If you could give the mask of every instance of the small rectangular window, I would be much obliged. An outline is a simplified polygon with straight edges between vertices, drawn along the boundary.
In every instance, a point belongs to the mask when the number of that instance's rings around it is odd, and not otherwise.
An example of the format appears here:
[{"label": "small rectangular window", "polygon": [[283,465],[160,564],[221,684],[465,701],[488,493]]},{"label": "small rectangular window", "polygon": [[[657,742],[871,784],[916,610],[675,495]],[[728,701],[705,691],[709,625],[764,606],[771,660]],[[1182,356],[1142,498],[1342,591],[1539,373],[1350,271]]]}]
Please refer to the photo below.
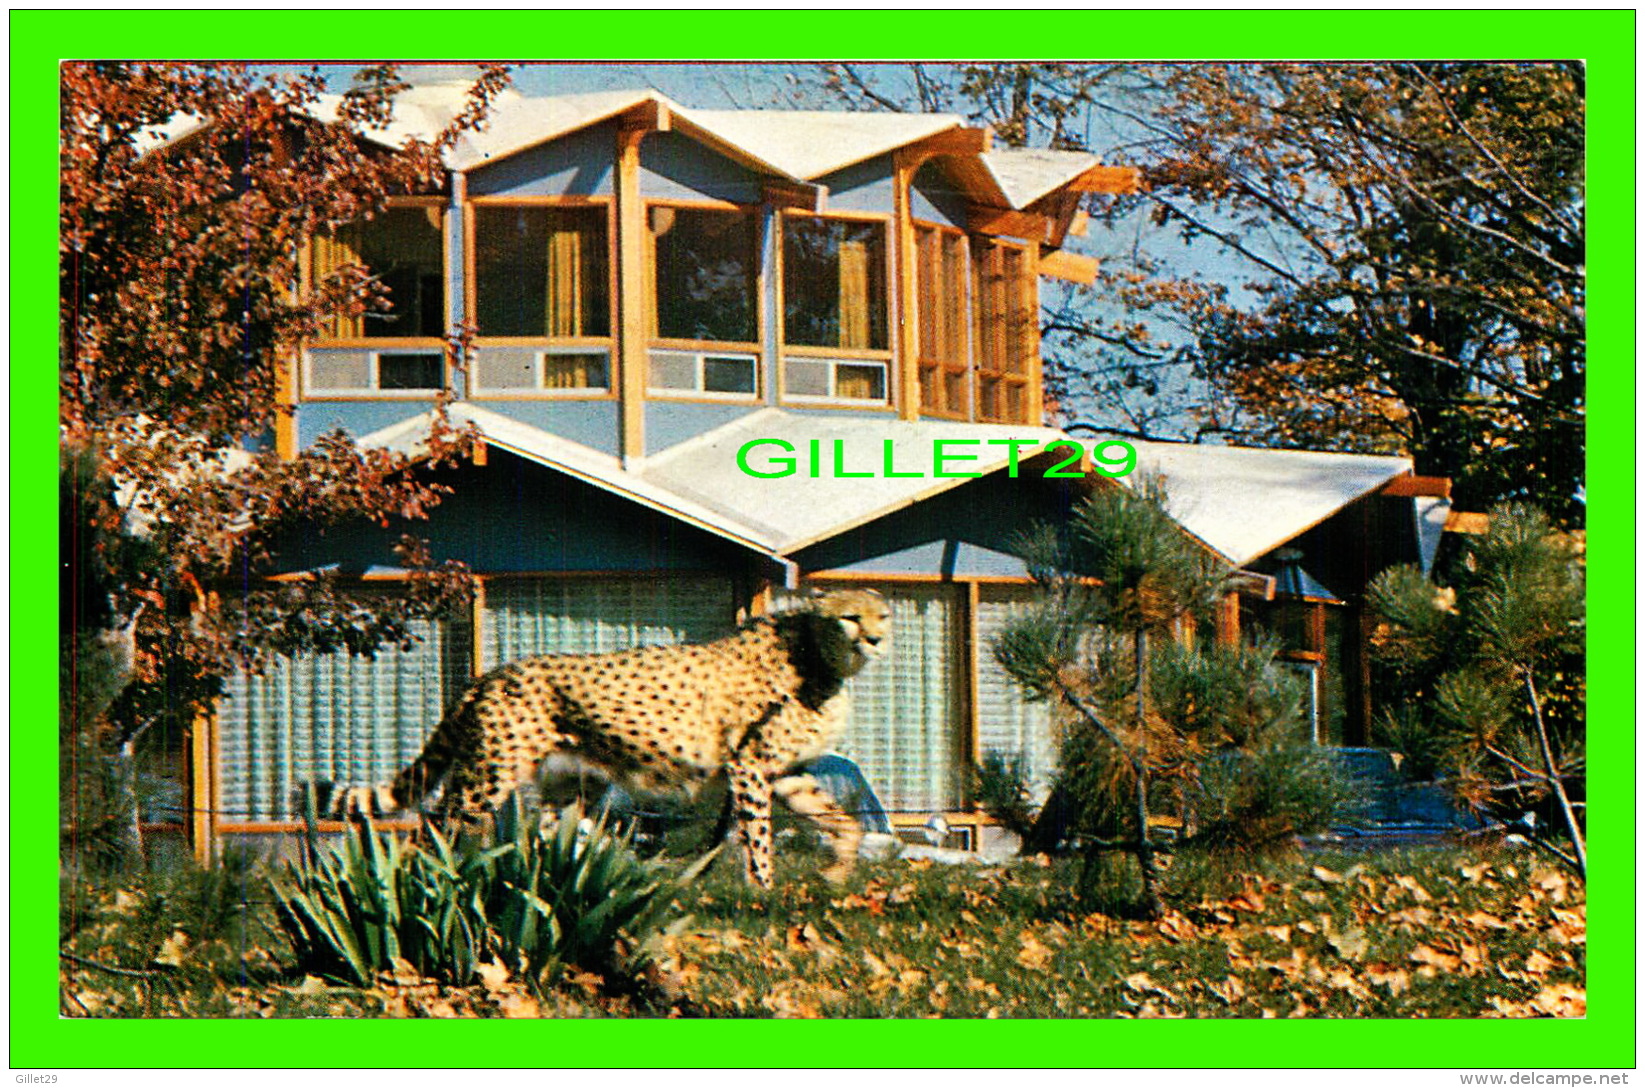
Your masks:
[{"label": "small rectangular window", "polygon": [[659,392],[688,392],[744,398],[757,396],[759,388],[758,358],[753,355],[690,352],[658,349],[649,353],[649,388]]},{"label": "small rectangular window", "polygon": [[711,392],[753,394],[756,390],[756,376],[752,358],[745,357],[724,356],[703,356],[703,390]]},{"label": "small rectangular window", "polygon": [[443,387],[443,355],[436,353],[379,353],[377,357],[378,379],[377,388],[384,390],[437,390]]},{"label": "small rectangular window", "polygon": [[445,388],[445,359],[442,351],[376,352],[364,349],[314,349],[307,356],[305,391],[312,395],[342,394],[359,395],[398,393],[429,393]]},{"label": "small rectangular window", "polygon": [[539,350],[523,347],[496,346],[482,348],[471,363],[472,387],[474,395],[532,392],[563,393],[596,393],[609,391],[609,353],[603,350]]},{"label": "small rectangular window", "polygon": [[822,359],[791,357],[784,362],[784,397],[793,400],[833,400],[883,404],[887,402],[888,364],[879,361],[848,359]]}]

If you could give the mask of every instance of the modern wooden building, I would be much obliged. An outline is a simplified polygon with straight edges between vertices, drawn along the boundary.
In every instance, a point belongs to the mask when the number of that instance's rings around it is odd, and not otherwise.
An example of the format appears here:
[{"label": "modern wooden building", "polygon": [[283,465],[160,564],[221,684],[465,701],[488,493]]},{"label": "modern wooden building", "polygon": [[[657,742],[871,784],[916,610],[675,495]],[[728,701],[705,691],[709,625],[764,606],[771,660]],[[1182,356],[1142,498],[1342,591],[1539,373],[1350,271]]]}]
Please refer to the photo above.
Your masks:
[{"label": "modern wooden building", "polygon": [[[1011,537],[1037,519],[1058,518],[1102,478],[1043,479],[1043,468],[1069,457],[1044,446],[1069,437],[1045,425],[1038,338],[1040,284],[1048,277],[1092,282],[1095,264],[1063,247],[1082,230],[1084,195],[1130,189],[1136,175],[1080,153],[994,149],[988,132],[948,115],[689,110],[651,91],[507,101],[487,129],[456,147],[442,193],[395,200],[384,215],[309,247],[309,276],[363,260],[391,287],[394,311],[338,323],[294,364],[279,448],[291,452],[340,427],[369,445],[414,451],[427,434],[435,395],[451,390],[451,416],[484,434],[486,455],[445,475],[455,491],[417,531],[439,556],[469,563],[481,586],[470,616],[426,628],[416,649],[364,658],[314,655],[235,682],[190,751],[190,833],[199,850],[227,836],[298,828],[300,786],[309,780],[360,783],[388,777],[414,757],[448,701],[477,673],[526,654],[607,650],[718,635],[800,584],[871,584],[893,603],[894,651],[853,682],[854,717],[844,745],[900,825],[945,813],[959,845],[976,844],[986,822],[968,798],[967,769],[986,750],[1022,751],[1042,788],[1055,755],[1046,708],[1024,702],[989,654],[989,636],[1030,591]],[[1431,552],[1432,490],[1402,459],[1140,444],[1140,465],[1164,472],[1185,529],[1252,576],[1249,595],[1230,599],[1224,626],[1286,623],[1297,663],[1315,677],[1317,737],[1328,744],[1364,739],[1361,591],[1375,569]],[[288,574],[331,566],[387,593],[395,582],[386,530],[294,540],[283,561]],[[477,327],[471,359],[455,367],[444,337],[461,322]]]}]

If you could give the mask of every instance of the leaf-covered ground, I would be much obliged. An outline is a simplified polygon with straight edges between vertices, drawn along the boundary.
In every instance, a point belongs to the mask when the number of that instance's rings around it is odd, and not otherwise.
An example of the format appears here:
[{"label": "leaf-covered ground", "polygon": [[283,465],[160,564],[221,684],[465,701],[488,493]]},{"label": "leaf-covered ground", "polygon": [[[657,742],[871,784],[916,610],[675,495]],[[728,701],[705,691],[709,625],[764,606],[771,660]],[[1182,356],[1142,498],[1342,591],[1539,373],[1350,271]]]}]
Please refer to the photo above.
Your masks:
[{"label": "leaf-covered ground", "polygon": [[1073,873],[1066,863],[988,868],[896,861],[865,867],[843,888],[822,883],[805,857],[787,858],[773,895],[745,890],[726,869],[693,886],[679,902],[688,917],[665,939],[643,985],[624,988],[575,970],[548,992],[535,994],[501,968],[489,969],[481,986],[444,988],[403,971],[368,989],[345,989],[293,975],[281,964],[286,951],[261,918],[262,906],[217,902],[215,915],[182,890],[106,889],[81,895],[62,965],[65,1015],[168,1016],[1245,1017],[1389,1017],[1582,1016],[1585,1011],[1585,899],[1580,882],[1524,853],[1477,859],[1448,850],[1358,856],[1311,856],[1264,864],[1262,874],[1206,879],[1182,868],[1167,881],[1172,910],[1160,921],[1126,920],[1088,911],[1068,889]]}]

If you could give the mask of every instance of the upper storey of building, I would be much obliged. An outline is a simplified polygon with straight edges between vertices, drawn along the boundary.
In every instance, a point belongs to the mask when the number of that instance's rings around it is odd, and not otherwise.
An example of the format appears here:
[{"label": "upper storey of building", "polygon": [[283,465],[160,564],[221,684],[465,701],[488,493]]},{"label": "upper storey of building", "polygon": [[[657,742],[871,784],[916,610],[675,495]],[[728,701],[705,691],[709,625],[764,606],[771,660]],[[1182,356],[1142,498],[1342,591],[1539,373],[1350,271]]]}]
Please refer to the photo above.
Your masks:
[{"label": "upper storey of building", "polygon": [[[442,388],[501,415],[625,460],[658,452],[764,407],[898,419],[1039,425],[1043,412],[1038,334],[1039,280],[1044,276],[1091,281],[1095,264],[1060,247],[1082,229],[1081,194],[1130,190],[1137,175],[1076,152],[993,149],[989,132],[949,115],[697,110],[684,108],[653,91],[508,100],[449,155],[450,180],[439,195],[398,198],[369,222],[312,242],[303,265],[310,287],[347,265],[366,264],[390,290],[392,309],[334,322],[324,337],[304,346],[290,389],[296,409],[280,442],[292,449],[335,427],[363,435],[422,412]],[[465,366],[455,366],[446,345],[449,331],[463,324],[476,331]],[[413,105],[400,115],[407,134],[438,126]]]}]

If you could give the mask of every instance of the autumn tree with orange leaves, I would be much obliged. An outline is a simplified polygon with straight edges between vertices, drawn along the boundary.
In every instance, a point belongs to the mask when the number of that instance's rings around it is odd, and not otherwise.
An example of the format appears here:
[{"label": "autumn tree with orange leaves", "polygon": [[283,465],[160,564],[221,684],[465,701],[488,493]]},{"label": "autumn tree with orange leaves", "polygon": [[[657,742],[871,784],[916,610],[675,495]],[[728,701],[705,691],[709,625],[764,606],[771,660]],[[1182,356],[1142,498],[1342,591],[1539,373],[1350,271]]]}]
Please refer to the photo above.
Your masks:
[{"label": "autumn tree with orange leaves", "polygon": [[[395,301],[367,267],[353,266],[305,287],[297,269],[305,239],[373,216],[391,195],[442,191],[441,153],[481,119],[509,78],[502,68],[484,68],[459,116],[433,141],[391,144],[384,134],[400,84],[392,67],[365,68],[345,94],[329,97],[318,72],[268,77],[235,65],[71,63],[62,66],[60,294],[61,598],[65,826],[107,860],[131,861],[137,820],[130,768],[145,734],[186,732],[235,669],[260,667],[271,655],[313,649],[366,653],[410,640],[409,621],[446,608],[467,589],[464,570],[433,563],[418,540],[404,538],[396,562],[413,573],[408,594],[399,600],[352,598],[328,577],[264,584],[277,538],[294,527],[420,519],[440,500],[441,490],[400,456],[361,449],[338,433],[284,460],[270,448],[293,350],[335,316],[390,309]],[[431,438],[428,455],[435,463],[461,454],[472,436],[445,429]],[[451,350],[460,356],[468,337],[453,328]]]}]

